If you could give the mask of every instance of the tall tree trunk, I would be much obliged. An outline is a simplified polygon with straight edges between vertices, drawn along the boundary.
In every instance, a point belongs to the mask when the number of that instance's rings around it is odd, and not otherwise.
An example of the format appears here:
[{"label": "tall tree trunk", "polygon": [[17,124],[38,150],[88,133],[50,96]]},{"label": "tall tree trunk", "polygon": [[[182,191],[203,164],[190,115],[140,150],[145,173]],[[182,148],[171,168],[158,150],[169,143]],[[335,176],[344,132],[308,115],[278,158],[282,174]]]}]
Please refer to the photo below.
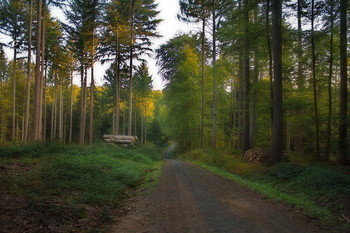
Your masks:
[{"label": "tall tree trunk", "polygon": [[94,118],[93,120],[94,114],[94,58],[95,54],[94,45],[94,37],[93,40],[93,45],[92,52],[91,57],[92,55],[91,62],[91,76],[90,95],[90,117],[89,124],[90,122],[89,129],[89,144],[92,144],[93,142],[94,123]]},{"label": "tall tree trunk", "polygon": [[31,75],[31,63],[32,43],[32,15],[33,1],[29,0],[29,16],[28,35],[28,59],[27,70],[26,89],[25,112],[24,123],[23,141],[28,143],[29,131],[29,127],[30,107],[30,91],[31,87],[30,83]]},{"label": "tall tree trunk", "polygon": [[248,147],[252,148],[255,146],[256,132],[256,128],[257,112],[257,108],[256,110],[257,104],[257,85],[259,77],[259,67],[258,62],[257,51],[255,48],[254,55],[254,69],[253,84],[254,88],[251,94],[252,94],[252,110],[250,126],[250,143],[249,141],[250,146]]},{"label": "tall tree trunk", "polygon": [[318,162],[320,159],[320,143],[319,122],[318,106],[317,95],[317,91],[316,70],[316,66],[315,45],[314,24],[315,12],[314,7],[314,0],[312,0],[311,25],[311,36],[312,56],[312,67],[313,93],[314,105],[315,121],[316,141],[316,149],[315,158]]},{"label": "tall tree trunk", "polygon": [[272,136],[272,144],[270,160],[273,163],[281,161],[282,153],[283,123],[282,100],[283,85],[282,84],[282,34],[281,30],[282,12],[282,1],[278,0],[272,0],[272,30],[273,50],[274,71],[273,100],[273,113]]},{"label": "tall tree trunk", "polygon": [[63,141],[64,130],[63,127],[64,127],[63,122],[63,116],[64,118],[63,109],[63,80],[61,75],[60,79],[59,92],[59,124],[58,137],[60,141]]},{"label": "tall tree trunk", "polygon": [[46,11],[46,0],[43,0],[43,4],[42,13],[43,16],[42,21],[42,30],[41,37],[42,35],[41,44],[41,72],[40,91],[40,97],[39,102],[40,100],[40,106],[39,111],[40,109],[39,116],[39,133],[41,137],[41,141],[43,138],[43,104],[44,88],[45,82],[44,78],[45,66],[45,39],[46,25],[45,27],[46,21],[45,13]]},{"label": "tall tree trunk", "polygon": [[54,77],[54,84],[53,97],[53,101],[51,109],[51,122],[50,139],[51,141],[55,139],[55,135],[54,131],[55,133],[54,127],[55,129],[55,119],[56,105],[57,97],[56,92],[57,86],[56,88],[57,84],[56,77]]},{"label": "tall tree trunk", "polygon": [[212,36],[213,44],[213,101],[213,107],[212,111],[213,117],[213,122],[212,141],[212,148],[216,149],[217,138],[216,140],[217,132],[217,81],[216,72],[217,74],[216,59],[216,11],[216,0],[212,0],[213,8],[212,12],[213,22]]},{"label": "tall tree trunk", "polygon": [[200,131],[200,143],[201,149],[204,149],[204,130],[205,110],[205,24],[206,20],[205,19],[205,14],[204,7],[203,5],[202,12],[202,23],[201,42],[201,112]]},{"label": "tall tree trunk", "polygon": [[250,69],[249,54],[250,50],[249,39],[249,0],[245,0],[244,21],[244,31],[245,35],[244,48],[244,70],[243,91],[243,144],[243,152],[247,151],[249,148],[249,137],[250,139],[249,130],[249,83],[250,79],[249,75]]},{"label": "tall tree trunk", "polygon": [[43,140],[45,141],[47,137],[47,107],[46,94],[47,96],[46,89],[47,72],[47,63],[45,66],[44,73],[44,77],[43,75],[44,80],[43,95]]},{"label": "tall tree trunk", "polygon": [[12,132],[11,130],[12,134],[12,140],[16,140],[16,89],[17,79],[16,75],[17,69],[17,38],[15,38],[14,41],[14,51],[13,70],[13,83],[12,88],[13,86],[12,93]]},{"label": "tall tree trunk", "polygon": [[266,5],[265,19],[266,23],[266,35],[268,52],[269,60],[269,73],[270,91],[270,102],[271,108],[270,106],[271,123],[273,120],[273,62],[271,45],[270,30],[270,22],[269,18],[270,8],[270,0],[267,0]]},{"label": "tall tree trunk", "polygon": [[133,54],[134,50],[133,46],[134,42],[134,32],[133,34],[134,26],[134,0],[131,0],[131,12],[130,31],[130,59],[129,78],[129,110],[128,135],[131,136],[132,134],[132,126],[133,100],[132,96],[133,82]]},{"label": "tall tree trunk", "polygon": [[348,125],[347,121],[348,119],[347,112],[348,98],[347,94],[348,90],[347,85],[348,85],[347,76],[347,20],[347,0],[341,0],[340,3],[340,103],[339,136],[339,156],[338,161],[343,164],[349,163],[347,156],[348,145],[347,136]]},{"label": "tall tree trunk", "polygon": [[80,125],[79,144],[82,145],[83,145],[85,141],[85,135],[86,117],[86,104],[85,106],[86,100],[86,79],[87,74],[86,73],[86,69],[84,66],[83,53],[81,59],[81,97],[80,116]]},{"label": "tall tree trunk", "polygon": [[37,8],[38,6],[37,15],[37,25],[36,46],[36,57],[35,78],[35,91],[34,102],[33,123],[33,135],[32,140],[35,141],[40,141],[41,139],[41,133],[39,129],[40,123],[40,99],[41,93],[40,95],[41,87],[41,73],[40,68],[41,68],[40,64],[41,56],[41,43],[42,35],[41,37],[42,31],[41,29],[42,25],[41,23],[42,19],[42,0],[37,0]]},{"label": "tall tree trunk", "polygon": [[[118,135],[119,135],[120,127],[120,103],[119,105],[120,99],[120,55],[119,46],[119,42],[117,39],[116,54],[116,62],[115,60],[116,66],[116,75],[115,80],[116,78],[115,85],[115,109],[116,107],[115,116],[115,134]],[[118,35],[117,36],[118,38]]]},{"label": "tall tree trunk", "polygon": [[300,90],[304,89],[304,81],[302,71],[302,29],[301,18],[302,20],[302,0],[298,0],[297,5],[297,12],[298,34],[298,38],[297,47],[298,45],[297,54],[297,58],[298,62],[297,69],[297,85]]},{"label": "tall tree trunk", "polygon": [[327,136],[326,155],[326,160],[329,161],[330,159],[330,147],[331,129],[332,109],[332,86],[333,66],[333,61],[334,39],[334,0],[330,0],[330,7],[331,5],[330,14],[330,18],[331,22],[330,27],[330,51],[329,64],[328,85],[328,109],[327,130]]},{"label": "tall tree trunk", "polygon": [[72,143],[73,129],[73,74],[71,70],[70,75],[70,115],[69,132],[69,143]]}]

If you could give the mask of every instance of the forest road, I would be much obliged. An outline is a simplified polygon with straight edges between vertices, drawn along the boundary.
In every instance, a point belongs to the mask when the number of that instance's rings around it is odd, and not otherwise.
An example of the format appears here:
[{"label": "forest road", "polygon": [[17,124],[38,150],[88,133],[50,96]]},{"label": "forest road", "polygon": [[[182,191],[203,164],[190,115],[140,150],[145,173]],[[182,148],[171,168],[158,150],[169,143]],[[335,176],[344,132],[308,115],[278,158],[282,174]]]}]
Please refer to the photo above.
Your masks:
[{"label": "forest road", "polygon": [[157,186],[154,191],[146,195],[135,198],[128,203],[130,211],[125,215],[120,217],[113,227],[111,232],[117,233],[215,233],[283,233],[326,232],[317,227],[310,219],[289,209],[281,204],[268,200],[257,193],[238,184],[218,176],[192,164],[177,160],[165,160],[164,169]]}]

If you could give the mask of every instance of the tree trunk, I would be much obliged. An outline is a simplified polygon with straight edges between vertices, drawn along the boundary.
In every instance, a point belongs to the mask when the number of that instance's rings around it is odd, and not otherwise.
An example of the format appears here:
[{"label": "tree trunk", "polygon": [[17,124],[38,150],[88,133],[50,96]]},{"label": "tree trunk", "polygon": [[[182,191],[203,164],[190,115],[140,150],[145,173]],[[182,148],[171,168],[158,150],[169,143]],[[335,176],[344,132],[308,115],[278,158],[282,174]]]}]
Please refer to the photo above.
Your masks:
[{"label": "tree trunk", "polygon": [[12,102],[12,135],[12,140],[16,140],[16,86],[17,80],[16,76],[17,64],[17,38],[15,38],[14,41],[14,51],[13,70],[13,77]]},{"label": "tree trunk", "polygon": [[269,73],[270,91],[270,102],[271,108],[270,106],[271,123],[273,120],[273,62],[271,45],[270,30],[270,22],[269,18],[270,6],[270,0],[267,0],[266,7],[266,13],[265,17],[266,23],[266,34],[267,44],[269,59]]},{"label": "tree trunk", "polygon": [[216,149],[217,138],[216,140],[217,132],[217,81],[216,72],[217,74],[216,67],[216,11],[215,13],[216,7],[216,0],[213,0],[213,13],[212,11],[213,19],[212,39],[213,41],[213,104],[213,123],[212,142],[212,148]]},{"label": "tree trunk", "polygon": [[86,117],[84,109],[85,109],[84,102],[85,104],[85,76],[84,71],[85,71],[84,67],[83,54],[81,54],[81,84],[80,99],[81,103],[80,104],[80,121],[79,140],[79,144],[82,145],[84,144],[85,134],[85,117]]},{"label": "tree trunk", "polygon": [[69,128],[70,126],[69,131],[69,143],[72,143],[73,127],[73,75],[71,70],[70,77],[71,75],[70,80],[70,119]]},{"label": "tree trunk", "polygon": [[312,67],[313,93],[314,105],[315,121],[316,141],[316,149],[315,158],[318,162],[320,159],[320,142],[319,123],[317,93],[316,69],[315,45],[314,25],[314,17],[315,19],[314,10],[314,0],[312,0],[311,25],[311,36],[312,56]]},{"label": "tree trunk", "polygon": [[326,156],[326,160],[329,161],[330,159],[330,147],[331,129],[332,109],[332,86],[333,66],[333,52],[334,44],[333,46],[334,40],[334,31],[333,33],[334,27],[334,0],[330,0],[331,7],[330,11],[330,18],[331,22],[330,27],[330,53],[329,64],[328,85],[328,109],[327,130],[327,135]]},{"label": "tree trunk", "polygon": [[47,96],[46,89],[47,72],[47,66],[46,64],[44,71],[44,77],[43,75],[44,80],[43,95],[43,139],[45,142],[47,135],[47,118],[46,120],[47,114],[47,107],[46,94]]},{"label": "tree trunk", "polygon": [[243,150],[244,152],[248,150],[249,148],[249,137],[250,139],[249,130],[249,84],[250,80],[249,74],[250,70],[249,53],[250,48],[249,41],[249,4],[249,0],[245,0],[244,21],[244,31],[245,35],[244,48],[244,70],[243,91],[243,144]]},{"label": "tree trunk", "polygon": [[42,31],[41,36],[42,36],[41,43],[41,73],[40,78],[41,76],[40,83],[40,88],[39,109],[39,132],[41,139],[39,140],[43,140],[43,108],[44,84],[45,60],[45,33],[46,29],[45,25],[46,19],[45,14],[46,6],[46,2],[47,1],[43,0],[42,15],[43,16],[42,21],[42,28],[41,26]]},{"label": "tree trunk", "polygon": [[297,85],[300,90],[304,89],[304,81],[302,71],[302,29],[301,21],[302,15],[302,0],[298,0],[297,5],[297,13],[298,31],[298,40],[297,45],[298,43],[297,58],[298,62],[297,69]]},{"label": "tree trunk", "polygon": [[42,2],[41,0],[37,0],[38,4],[37,5],[38,8],[37,13],[37,25],[36,46],[36,57],[35,78],[35,91],[34,102],[33,123],[33,135],[32,140],[35,141],[39,141],[41,140],[41,136],[39,128],[40,122],[40,99],[41,93],[40,95],[41,87],[41,73],[40,69],[41,51],[41,43],[42,35],[41,37],[42,32],[41,28],[42,24],[41,25],[42,15]]},{"label": "tree trunk", "polygon": [[132,122],[133,104],[132,91],[133,85],[132,81],[133,77],[133,50],[134,36],[133,32],[134,22],[134,0],[131,0],[131,13],[130,32],[130,59],[129,78],[129,110],[128,135],[131,136],[132,134]]},{"label": "tree trunk", "polygon": [[200,143],[201,149],[204,149],[204,129],[205,111],[205,73],[204,75],[205,69],[205,18],[204,14],[205,14],[204,10],[204,6],[203,5],[202,12],[202,26],[201,45],[201,114],[200,133]]},{"label": "tree trunk", "polygon": [[30,83],[31,75],[31,66],[32,38],[32,15],[33,1],[29,0],[29,16],[28,35],[28,59],[27,70],[26,89],[25,112],[24,123],[23,141],[28,143],[29,131],[29,127],[30,107],[30,91],[31,87]]},{"label": "tree trunk", "polygon": [[347,150],[348,145],[347,138],[347,132],[348,128],[347,117],[348,119],[347,112],[348,99],[347,94],[348,90],[347,85],[348,84],[347,77],[347,0],[341,0],[340,3],[340,103],[339,136],[339,155],[338,162],[344,164],[349,163],[347,156]]},{"label": "tree trunk", "polygon": [[94,47],[94,42],[93,40],[93,45],[92,52],[91,57],[92,55],[91,62],[91,76],[90,95],[90,117],[89,124],[90,122],[89,129],[89,144],[92,144],[93,142],[94,123],[94,118],[93,120],[94,114],[94,58],[95,54]]},{"label": "tree trunk", "polygon": [[259,77],[259,69],[257,53],[256,49],[255,48],[254,55],[254,70],[253,83],[254,89],[252,93],[252,110],[250,126],[250,143],[249,141],[250,146],[248,147],[253,148],[254,148],[255,144],[256,134],[256,128],[257,112],[257,108],[256,110],[257,104],[257,85]]},{"label": "tree trunk", "polygon": [[[115,114],[115,134],[118,135],[119,135],[120,121],[120,103],[119,105],[120,99],[120,56],[119,47],[119,43],[117,40],[116,57],[116,70],[115,95],[115,105],[116,109]],[[118,35],[117,36],[118,38]]]},{"label": "tree trunk", "polygon": [[273,113],[272,136],[272,144],[270,160],[274,163],[281,161],[282,153],[283,122],[282,101],[282,93],[283,89],[282,80],[282,34],[281,30],[282,12],[282,2],[279,0],[272,0],[272,30],[273,50],[274,71],[273,96]]},{"label": "tree trunk", "polygon": [[63,134],[64,136],[63,127],[64,127],[63,124],[63,80],[61,75],[60,79],[59,94],[59,124],[58,137],[60,141],[63,141]]}]

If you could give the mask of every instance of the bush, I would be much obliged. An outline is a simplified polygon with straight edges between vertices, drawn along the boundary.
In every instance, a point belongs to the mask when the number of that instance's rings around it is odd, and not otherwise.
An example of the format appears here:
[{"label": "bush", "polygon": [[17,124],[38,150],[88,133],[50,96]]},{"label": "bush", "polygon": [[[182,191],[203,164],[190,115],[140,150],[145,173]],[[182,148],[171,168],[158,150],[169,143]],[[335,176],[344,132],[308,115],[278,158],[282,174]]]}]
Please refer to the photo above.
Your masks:
[{"label": "bush", "polygon": [[278,180],[283,181],[288,181],[300,175],[303,169],[294,165],[287,163],[282,163],[277,165],[267,173],[267,176],[272,177]]}]

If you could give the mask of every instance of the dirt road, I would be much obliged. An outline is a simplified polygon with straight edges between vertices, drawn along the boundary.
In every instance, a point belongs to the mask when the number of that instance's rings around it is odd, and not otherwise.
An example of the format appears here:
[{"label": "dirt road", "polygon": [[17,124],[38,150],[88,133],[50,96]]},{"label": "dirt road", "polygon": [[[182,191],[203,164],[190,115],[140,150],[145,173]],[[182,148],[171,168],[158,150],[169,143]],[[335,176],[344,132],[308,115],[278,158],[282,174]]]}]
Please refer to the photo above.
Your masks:
[{"label": "dirt road", "polygon": [[223,233],[258,233],[262,232],[271,233],[292,233],[315,232],[326,232],[314,226],[308,218],[291,211],[287,208],[280,204],[267,200],[258,194],[240,185],[213,174],[205,170],[194,165],[177,160],[166,160],[164,170],[156,190],[147,196],[141,197],[130,203],[132,210],[126,215],[120,218],[112,230],[113,233],[130,233],[134,232],[153,233],[204,233],[208,232]]}]

